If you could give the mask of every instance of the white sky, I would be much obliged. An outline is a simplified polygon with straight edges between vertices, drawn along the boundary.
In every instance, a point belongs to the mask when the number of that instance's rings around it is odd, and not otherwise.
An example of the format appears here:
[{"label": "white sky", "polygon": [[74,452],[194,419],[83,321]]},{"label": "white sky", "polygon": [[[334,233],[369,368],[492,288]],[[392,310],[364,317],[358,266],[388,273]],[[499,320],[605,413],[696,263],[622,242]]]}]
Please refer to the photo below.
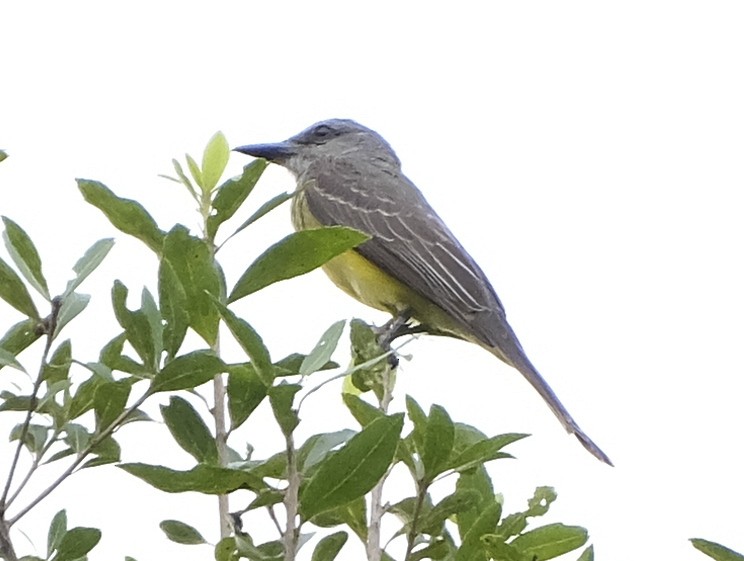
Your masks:
[{"label": "white sky", "polygon": [[[87,361],[117,331],[108,304],[110,284],[119,277],[137,294],[143,283],[155,287],[155,260],[136,242],[125,239],[79,197],[73,177],[100,179],[121,195],[141,200],[166,230],[176,221],[197,225],[188,195],[156,175],[170,172],[170,158],[198,152],[217,129],[234,145],[280,140],[323,118],[348,116],[381,132],[396,150],[407,172],[491,278],[527,351],[579,423],[617,463],[614,470],[598,463],[567,435],[540,399],[518,374],[470,344],[424,338],[407,346],[414,359],[401,367],[395,408],[402,408],[404,394],[411,393],[425,406],[442,403],[456,420],[470,423],[489,433],[530,432],[535,436],[513,447],[519,461],[494,463],[495,484],[506,496],[508,510],[521,509],[536,485],[554,485],[560,496],[550,519],[587,526],[599,559],[703,559],[686,540],[703,536],[744,552],[741,524],[742,427],[744,278],[741,253],[744,132],[744,6],[739,2],[372,2],[133,2],[116,5],[98,2],[32,2],[4,5],[0,12],[0,144],[12,157],[0,165],[0,213],[20,222],[37,242],[52,289],[61,292],[73,263],[94,240],[114,235],[118,246],[84,290],[93,293],[92,309],[70,331],[76,356]],[[71,525],[102,526],[105,535],[92,559],[211,558],[211,551],[168,543],[156,526],[164,517],[185,520],[216,540],[216,504],[196,497],[163,495],[111,467],[77,476],[20,525],[15,536],[25,551],[24,531],[43,554],[48,518],[65,505]],[[260,332],[275,357],[311,347],[330,322],[354,316],[381,322],[386,317],[355,303],[318,273],[271,288],[235,306]],[[263,247],[291,231],[286,208],[239,238],[223,256],[231,283]],[[120,433],[127,460],[189,466],[185,453],[162,454],[164,426],[131,427]],[[335,389],[328,389],[303,412],[307,434],[341,424],[323,414],[341,410]],[[293,186],[289,174],[271,167],[254,195],[254,205]],[[261,422],[255,422],[246,438],[268,454]],[[0,327],[19,320],[16,311],[0,304]],[[233,175],[249,160],[236,154],[228,168]],[[3,470],[11,448],[0,444]],[[0,433],[6,434],[10,418],[0,417]]]}]

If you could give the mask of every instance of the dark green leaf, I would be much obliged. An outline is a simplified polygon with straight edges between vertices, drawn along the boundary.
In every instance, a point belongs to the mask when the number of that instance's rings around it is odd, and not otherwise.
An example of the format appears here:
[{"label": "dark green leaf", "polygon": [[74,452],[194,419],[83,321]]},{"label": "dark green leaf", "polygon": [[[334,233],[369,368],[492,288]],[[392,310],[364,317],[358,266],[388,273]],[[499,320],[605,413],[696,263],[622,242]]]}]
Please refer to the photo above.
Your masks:
[{"label": "dark green leaf", "polygon": [[73,271],[76,273],[76,277],[69,282],[65,291],[64,296],[69,295],[98,267],[114,245],[114,240],[110,238],[99,240],[92,245],[73,267]]},{"label": "dark green leaf", "polygon": [[223,173],[229,159],[230,148],[224,135],[220,130],[211,137],[203,153],[201,172],[204,190],[210,192],[215,188]]},{"label": "dark green leaf", "polygon": [[209,494],[226,494],[239,489],[249,489],[255,491],[259,491],[266,488],[261,479],[253,474],[245,471],[208,465],[199,465],[189,471],[179,471],[161,466],[136,463],[130,463],[117,466],[162,491],[174,493],[179,492],[194,491]]},{"label": "dark green leaf", "polygon": [[[23,439],[23,443],[28,450],[34,455],[37,455],[40,450],[44,447],[49,431],[49,427],[34,424],[30,424],[26,427],[26,431]],[[20,440],[24,424],[17,424],[10,432],[9,440],[11,441]]]},{"label": "dark green leaf", "polygon": [[48,300],[50,299],[47,283],[42,271],[41,259],[35,246],[29,236],[18,224],[6,217],[1,217],[6,227],[3,236],[6,247],[13,260],[20,271],[29,283],[42,295]]},{"label": "dark green leaf", "polygon": [[231,421],[231,429],[237,428],[244,422],[267,395],[267,387],[258,376],[252,364],[244,365],[229,365],[227,390],[228,402],[228,409]]},{"label": "dark green leaf", "polygon": [[161,254],[165,233],[159,229],[153,218],[140,203],[132,200],[118,197],[109,189],[100,182],[82,179],[77,179],[78,187],[86,201],[96,207],[104,213],[115,228],[142,241],[157,254]]},{"label": "dark green leaf", "polygon": [[312,561],[332,561],[336,558],[348,538],[348,533],[341,531],[329,535],[320,540],[315,549],[312,556]]},{"label": "dark green leaf", "polygon": [[283,383],[272,387],[268,391],[273,413],[284,435],[287,436],[292,433],[299,423],[299,419],[296,411],[293,407],[294,398],[296,394],[302,387],[297,384],[290,384]]},{"label": "dark green leaf", "polygon": [[524,555],[516,548],[506,542],[502,536],[493,534],[485,534],[480,538],[488,555],[488,559],[497,559],[500,561],[533,561],[533,557]]},{"label": "dark green leaf", "polygon": [[47,544],[47,558],[51,557],[51,555],[58,547],[63,537],[67,531],[67,521],[66,510],[63,509],[56,513],[52,520],[48,531]]},{"label": "dark green leaf", "polygon": [[176,441],[184,450],[195,458],[197,462],[217,464],[218,460],[217,446],[215,440],[206,424],[190,403],[180,397],[172,396],[169,405],[160,407],[163,418],[169,430]]},{"label": "dark green leaf", "polygon": [[185,337],[189,323],[187,296],[183,286],[167,260],[161,260],[158,273],[158,290],[160,305],[160,310],[165,324],[163,332],[163,345],[169,360],[175,357]]},{"label": "dark green leaf", "polygon": [[291,193],[283,193],[274,197],[265,203],[244,222],[229,236],[228,240],[233,237],[246,228],[285,202],[291,199],[295,195],[295,191]]},{"label": "dark green leaf", "polygon": [[412,433],[413,441],[417,450],[422,454],[425,446],[425,441],[427,429],[426,428],[428,420],[423,410],[417,402],[408,394],[406,397],[406,407],[409,419],[411,420],[414,426]]},{"label": "dark green leaf", "polygon": [[68,417],[73,420],[94,407],[94,397],[98,386],[106,382],[97,376],[93,376],[79,386],[74,396],[67,406],[69,411]]},{"label": "dark green leaf", "polygon": [[332,227],[300,231],[291,234],[272,246],[254,261],[237,282],[227,302],[233,302],[276,282],[304,274],[324,264],[334,257],[364,242],[369,237],[357,231],[341,227]]},{"label": "dark green leaf", "polygon": [[336,453],[327,457],[301,492],[300,501],[301,511],[307,520],[321,512],[335,508],[362,496],[372,489],[389,468],[395,453],[403,423],[403,414],[396,414],[392,416],[381,417],[373,421],[352,438]]},{"label": "dark green leaf", "polygon": [[120,446],[113,437],[109,436],[99,442],[91,448],[91,452],[95,457],[87,461],[83,466],[84,468],[116,462],[120,461],[121,454],[121,450]]},{"label": "dark green leaf", "polygon": [[219,301],[223,293],[220,272],[214,260],[211,248],[204,240],[191,236],[186,228],[178,224],[166,235],[163,247],[163,258],[168,262],[185,293],[184,302],[190,325],[210,346],[216,342],[219,320],[219,315],[213,303],[213,297]]},{"label": "dark green leaf", "polygon": [[229,179],[220,186],[212,204],[215,214],[209,217],[207,221],[207,236],[213,240],[220,225],[231,218],[250,194],[268,164],[265,160],[257,159],[244,167],[241,176]]},{"label": "dark green leaf", "polygon": [[482,511],[474,522],[463,538],[462,543],[455,556],[455,561],[486,561],[487,559],[481,537],[494,531],[501,515],[501,504],[494,502]]},{"label": "dark green leaf", "polygon": [[223,538],[215,545],[214,556],[216,561],[237,561],[241,558],[237,551],[236,540],[234,536]]},{"label": "dark green leaf", "polygon": [[461,541],[475,523],[480,513],[497,501],[496,500],[492,483],[484,467],[482,465],[459,475],[456,485],[456,493],[467,493],[474,492],[478,494],[479,500],[474,508],[460,512],[457,517],[458,531]]},{"label": "dark green leaf", "polygon": [[57,553],[54,559],[56,561],[72,561],[77,560],[83,557],[97,545],[101,537],[101,531],[95,528],[76,527],[71,529],[65,533],[61,540],[57,549]]},{"label": "dark green leaf", "polygon": [[37,329],[39,322],[34,319],[26,319],[17,323],[10,328],[0,340],[0,347],[8,352],[12,355],[17,355],[27,348],[41,336],[41,332]]},{"label": "dark green leaf", "polygon": [[74,423],[68,423],[64,428],[65,433],[64,442],[68,444],[72,450],[78,453],[84,450],[90,441],[90,434],[84,426]]},{"label": "dark green leaf", "polygon": [[[307,356],[300,353],[293,353],[274,363],[275,373],[278,376],[282,376],[299,375],[300,368],[306,357]],[[319,370],[327,370],[334,369],[339,367],[338,363],[331,361],[327,361]]]},{"label": "dark green leaf", "polygon": [[123,380],[122,381],[105,383],[98,386],[94,395],[94,407],[96,415],[96,430],[100,433],[115,421],[124,411],[131,388],[130,382]]},{"label": "dark green leaf", "polygon": [[349,393],[344,393],[342,396],[344,403],[359,424],[364,427],[376,419],[385,415],[380,409],[368,403],[357,396]]},{"label": "dark green leaf", "polygon": [[215,300],[214,304],[228,327],[235,338],[251,360],[257,374],[266,387],[270,387],[273,383],[275,375],[274,370],[268,350],[264,344],[262,339],[249,323],[238,317],[224,305]]},{"label": "dark green leaf", "polygon": [[128,291],[127,287],[117,280],[112,289],[112,303],[117,320],[125,331],[129,342],[143,361],[144,365],[151,371],[156,371],[158,366],[158,358],[156,350],[158,340],[152,330],[151,321],[142,309],[133,311],[129,310],[126,306]]},{"label": "dark green leaf", "polygon": [[744,561],[744,556],[720,544],[699,538],[694,538],[690,540],[694,547],[717,561]]},{"label": "dark green leaf", "polygon": [[226,371],[228,367],[210,350],[199,350],[177,357],[166,365],[153,379],[151,388],[153,392],[172,391],[186,389],[192,389],[210,380],[218,374]]},{"label": "dark green leaf", "polygon": [[445,409],[437,405],[432,405],[430,411],[426,427],[422,459],[425,469],[425,475],[430,482],[446,469],[446,464],[452,450],[454,439],[454,426]]},{"label": "dark green leaf", "polygon": [[26,287],[19,276],[15,272],[5,261],[0,258],[0,297],[13,307],[30,318],[39,321],[40,317],[35,305]]},{"label": "dark green leaf", "polygon": [[518,550],[526,557],[544,560],[552,559],[581,547],[587,542],[588,536],[586,529],[576,526],[569,526],[558,523],[554,523],[523,533],[510,542],[512,546]]},{"label": "dark green leaf", "polygon": [[301,364],[299,372],[300,376],[306,376],[322,369],[324,365],[328,363],[337,346],[339,340],[345,326],[345,319],[334,323],[327,329],[311,352],[306,357]]},{"label": "dark green leaf", "polygon": [[42,377],[48,384],[63,380],[67,380],[68,378],[72,357],[70,340],[68,339],[61,343],[55,350],[49,362],[44,365],[42,373]]},{"label": "dark green leaf", "polygon": [[480,493],[472,489],[455,490],[457,491],[443,499],[437,504],[423,517],[418,526],[421,532],[431,535],[435,535],[441,532],[442,526],[447,519],[454,515],[470,510],[477,509],[481,499]]},{"label": "dark green leaf", "polygon": [[207,543],[197,529],[187,524],[177,520],[164,520],[158,525],[161,529],[171,541],[181,544],[189,545],[202,544]]},{"label": "dark green leaf", "polygon": [[499,458],[511,458],[511,455],[500,451],[504,446],[529,436],[525,434],[508,433],[477,442],[464,450],[451,461],[447,467],[449,469],[453,469],[457,471],[465,471],[477,465]]},{"label": "dark green leaf", "polygon": [[360,497],[339,507],[318,514],[313,517],[313,524],[320,527],[328,528],[346,524],[364,542],[366,542],[368,529],[367,525],[366,506],[364,497]]},{"label": "dark green leaf", "polygon": [[22,365],[18,362],[13,354],[9,352],[2,348],[0,348],[0,369],[4,366],[9,366],[17,369],[23,372],[26,372]]}]

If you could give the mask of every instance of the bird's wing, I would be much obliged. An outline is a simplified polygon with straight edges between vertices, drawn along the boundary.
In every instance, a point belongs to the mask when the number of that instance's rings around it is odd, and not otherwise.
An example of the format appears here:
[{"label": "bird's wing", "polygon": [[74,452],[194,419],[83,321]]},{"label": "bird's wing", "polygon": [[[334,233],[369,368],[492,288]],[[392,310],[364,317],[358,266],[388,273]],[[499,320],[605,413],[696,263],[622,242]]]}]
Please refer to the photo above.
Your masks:
[{"label": "bird's wing", "polygon": [[371,239],[357,248],[360,253],[387,273],[437,305],[460,324],[464,330],[488,345],[500,347],[505,340],[514,336],[507,324],[503,333],[496,326],[505,321],[503,307],[484,274],[430,206],[416,187],[402,174],[376,168],[363,169],[357,164],[349,167],[338,161],[313,174],[314,181],[307,187],[305,195],[310,212],[322,225],[340,225],[355,228],[370,235]]}]

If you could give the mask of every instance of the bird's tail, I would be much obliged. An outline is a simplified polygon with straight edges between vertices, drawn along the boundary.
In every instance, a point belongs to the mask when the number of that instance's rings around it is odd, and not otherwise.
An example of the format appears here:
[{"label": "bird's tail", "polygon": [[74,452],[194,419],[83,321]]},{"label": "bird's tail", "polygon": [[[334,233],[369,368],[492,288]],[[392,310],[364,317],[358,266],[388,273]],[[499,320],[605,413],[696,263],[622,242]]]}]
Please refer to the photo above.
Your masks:
[{"label": "bird's tail", "polygon": [[541,396],[569,434],[574,434],[584,448],[601,461],[613,467],[612,461],[587,434],[583,432],[553,391],[526,356],[520,346],[516,346],[506,357],[502,349],[488,348],[489,351],[518,370],[537,391]]}]

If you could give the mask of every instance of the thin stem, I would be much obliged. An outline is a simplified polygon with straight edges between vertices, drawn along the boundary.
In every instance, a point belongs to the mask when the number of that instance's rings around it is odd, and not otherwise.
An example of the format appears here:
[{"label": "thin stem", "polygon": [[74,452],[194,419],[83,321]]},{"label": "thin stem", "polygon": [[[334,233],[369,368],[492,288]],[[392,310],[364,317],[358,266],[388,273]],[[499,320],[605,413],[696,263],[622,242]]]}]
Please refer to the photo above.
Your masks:
[{"label": "thin stem", "polygon": [[285,492],[284,503],[287,517],[284,535],[284,561],[294,561],[296,557],[297,551],[298,534],[297,521],[299,502],[299,495],[300,479],[297,467],[296,451],[292,434],[286,435],[287,458],[287,470],[288,486]]},{"label": "thin stem", "polygon": [[35,457],[29,469],[21,482],[10,497],[7,499],[6,508],[10,506],[20,494],[35,472],[38,468],[42,459],[52,446],[58,441],[57,439],[60,433],[59,429],[56,428],[52,436],[42,449]]},{"label": "thin stem", "polygon": [[428,488],[428,484],[423,482],[417,485],[418,489],[417,498],[409,531],[407,535],[407,547],[404,559],[406,561],[410,559],[415,544],[415,540],[417,528],[417,523],[421,512]]},{"label": "thin stem", "polygon": [[[213,415],[215,423],[215,433],[219,465],[224,467],[227,463],[227,436],[225,404],[226,394],[226,388],[222,374],[218,374],[214,379],[213,383],[214,389],[214,404]],[[220,525],[220,534],[222,538],[229,537],[232,533],[232,525],[229,510],[229,495],[218,495],[218,506]]]},{"label": "thin stem", "polygon": [[91,450],[111,434],[133,412],[152,394],[148,391],[120,414],[111,424],[98,434],[93,436],[85,447],[78,455],[74,462],[52,483],[16,515],[8,521],[9,528],[24,516],[50,494],[68,477],[73,473],[80,464],[84,461]]},{"label": "thin stem", "polygon": [[[381,536],[381,521],[386,509],[382,502],[382,496],[383,488],[389,472],[388,471],[380,480],[371,491],[370,498],[370,512],[366,550],[368,561],[380,561],[382,557]],[[382,412],[387,414],[389,406],[392,400],[392,380],[393,378],[391,369],[388,366],[383,377],[383,393],[379,401],[379,406]]]}]

